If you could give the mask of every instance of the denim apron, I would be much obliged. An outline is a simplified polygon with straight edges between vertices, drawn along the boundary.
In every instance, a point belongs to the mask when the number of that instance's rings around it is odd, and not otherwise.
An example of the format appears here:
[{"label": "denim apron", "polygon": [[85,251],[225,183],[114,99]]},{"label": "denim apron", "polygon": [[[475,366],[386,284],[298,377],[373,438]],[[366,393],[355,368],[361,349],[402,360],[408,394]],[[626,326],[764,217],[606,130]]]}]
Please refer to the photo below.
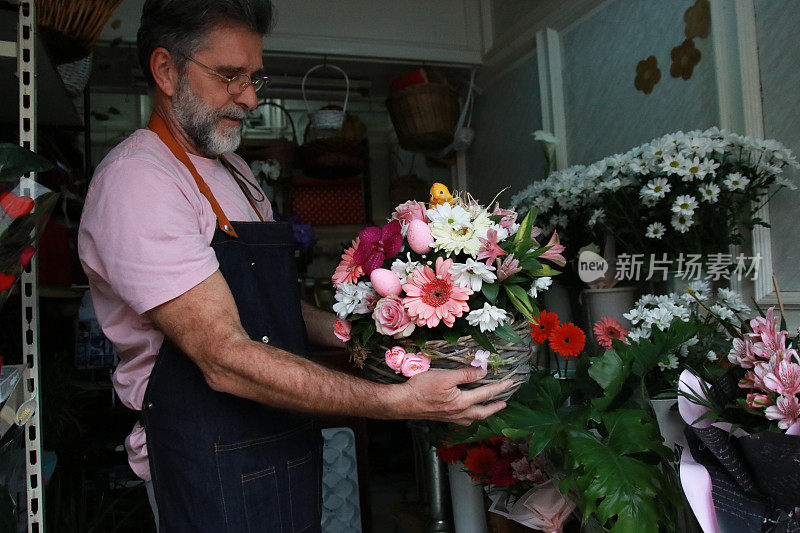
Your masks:
[{"label": "denim apron", "polygon": [[[166,337],[157,356],[144,397],[142,417],[146,430],[148,457],[162,532],[277,532],[320,532],[321,504],[321,435],[316,422],[308,415],[279,409],[211,389],[199,368]],[[239,311],[242,325],[251,339],[306,357],[310,348],[301,312],[295,262],[292,224],[274,222],[229,222],[208,190],[206,195],[217,213],[218,225],[211,244]],[[160,118],[154,114],[150,125],[179,159],[189,161]],[[202,182],[193,165],[188,169]],[[198,182],[201,192],[208,187]]]}]

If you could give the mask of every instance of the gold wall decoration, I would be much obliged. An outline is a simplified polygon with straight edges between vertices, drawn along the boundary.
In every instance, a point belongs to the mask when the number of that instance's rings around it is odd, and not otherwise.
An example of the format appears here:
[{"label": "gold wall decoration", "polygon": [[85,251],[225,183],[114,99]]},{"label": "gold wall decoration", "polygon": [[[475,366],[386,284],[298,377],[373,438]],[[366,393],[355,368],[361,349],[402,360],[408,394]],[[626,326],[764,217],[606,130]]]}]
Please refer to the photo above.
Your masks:
[{"label": "gold wall decoration", "polygon": [[685,29],[684,31],[687,39],[700,38],[705,38],[709,36],[711,24],[711,14],[709,0],[696,0],[695,4],[687,9],[684,14]]},{"label": "gold wall decoration", "polygon": [[636,68],[636,73],[637,73],[634,84],[637,90],[639,90],[647,94],[651,93],[655,85],[661,79],[661,72],[658,66],[656,57],[651,55],[646,59],[639,62]]},{"label": "gold wall decoration", "polygon": [[701,56],[700,51],[696,48],[692,39],[686,39],[682,44],[672,49],[671,53],[672,65],[671,63],[670,73],[673,77],[688,80],[692,75],[694,67],[699,63]]}]

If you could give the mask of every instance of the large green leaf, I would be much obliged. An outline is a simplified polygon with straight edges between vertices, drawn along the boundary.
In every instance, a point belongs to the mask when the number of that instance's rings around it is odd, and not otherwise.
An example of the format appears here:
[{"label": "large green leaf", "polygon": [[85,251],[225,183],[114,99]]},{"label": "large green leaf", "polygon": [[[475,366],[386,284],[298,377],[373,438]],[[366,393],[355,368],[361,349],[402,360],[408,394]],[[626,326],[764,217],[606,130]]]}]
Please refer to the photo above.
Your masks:
[{"label": "large green leaf", "polygon": [[604,397],[593,399],[592,404],[599,409],[605,409],[614,400],[621,390],[626,380],[630,373],[630,365],[623,360],[618,353],[612,350],[607,350],[602,356],[592,359],[592,364],[588,371],[589,376],[597,382],[604,390]]},{"label": "large green leaf", "polygon": [[533,225],[538,212],[535,208],[527,213],[520,225],[514,239],[514,244],[519,245],[530,240],[530,236],[532,231]]},{"label": "large green leaf", "polygon": [[20,177],[29,172],[39,172],[49,170],[53,165],[45,158],[18,145],[9,143],[0,143],[0,182],[12,182],[17,181]]},{"label": "large green leaf", "polygon": [[492,353],[496,353],[496,349],[493,344],[489,338],[485,333],[481,332],[479,328],[471,325],[468,329],[468,332],[473,338],[479,344],[486,350],[490,351]]},{"label": "large green leaf", "polygon": [[500,283],[483,283],[482,286],[481,291],[489,302],[496,302],[500,286]]},{"label": "large green leaf", "polygon": [[461,335],[460,332],[454,330],[449,328],[444,330],[442,334],[444,338],[449,344],[456,346]]},{"label": "large green leaf", "polygon": [[494,331],[495,335],[508,342],[523,345],[525,344],[524,340],[506,323],[502,321]]},{"label": "large green leaf", "polygon": [[534,314],[538,315],[536,308],[532,303],[526,291],[517,285],[509,284],[503,286],[510,300],[515,307],[529,322],[533,322],[533,316]]}]

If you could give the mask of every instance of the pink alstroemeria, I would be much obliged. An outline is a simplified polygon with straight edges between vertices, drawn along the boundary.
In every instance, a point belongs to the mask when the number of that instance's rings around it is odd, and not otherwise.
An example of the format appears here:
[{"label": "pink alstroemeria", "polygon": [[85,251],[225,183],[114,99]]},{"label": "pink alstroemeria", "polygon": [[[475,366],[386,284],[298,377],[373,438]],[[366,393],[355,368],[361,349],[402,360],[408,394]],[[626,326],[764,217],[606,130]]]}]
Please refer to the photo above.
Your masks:
[{"label": "pink alstroemeria", "polygon": [[753,351],[753,345],[749,338],[741,339],[733,339],[733,346],[728,356],[729,361],[742,367],[748,369],[753,368],[757,360],[756,356]]},{"label": "pink alstroemeria", "polygon": [[786,338],[787,332],[778,329],[778,318],[774,316],[774,307],[770,307],[767,311],[764,317],[756,317],[750,321],[750,325],[753,332],[747,335],[755,342],[754,346],[754,350],[761,358],[768,359],[777,352],[786,350]]},{"label": "pink alstroemeria", "polygon": [[478,238],[481,243],[481,247],[479,249],[477,258],[478,260],[487,259],[486,264],[487,266],[491,266],[495,259],[506,254],[506,253],[497,243],[497,231],[493,229],[488,229],[486,238]]},{"label": "pink alstroemeria", "polygon": [[747,395],[747,406],[754,408],[762,408],[774,405],[767,395],[763,394],[752,393]]},{"label": "pink alstroemeria", "polygon": [[779,396],[775,405],[768,407],[765,412],[766,417],[771,420],[778,420],[779,428],[786,430],[795,423],[800,415],[800,404],[796,396],[784,397],[786,396]]},{"label": "pink alstroemeria", "polygon": [[359,245],[352,256],[356,263],[362,266],[364,272],[367,276],[374,270],[381,267],[384,261],[388,258],[394,257],[401,249],[403,240],[400,221],[392,220],[381,228],[373,226],[365,228],[359,233]]},{"label": "pink alstroemeria", "polygon": [[566,259],[562,254],[565,250],[564,246],[560,244],[560,239],[558,236],[557,232],[555,232],[546,246],[547,250],[538,257],[541,259],[546,259],[551,261],[558,266],[563,267],[566,265]]},{"label": "pink alstroemeria", "polygon": [[497,268],[497,276],[499,281],[504,281],[521,270],[518,260],[514,258],[514,254],[509,254],[506,258],[499,260],[499,264]]},{"label": "pink alstroemeria", "polygon": [[470,362],[470,366],[482,368],[485,372],[487,370],[488,360],[490,352],[486,350],[477,350],[474,355],[474,359]]},{"label": "pink alstroemeria", "polygon": [[793,396],[800,392],[800,365],[782,359],[778,364],[777,373],[771,372],[763,378],[764,385],[770,390],[778,393],[783,396]]},{"label": "pink alstroemeria", "polygon": [[509,209],[504,209],[499,207],[499,204],[492,213],[493,216],[500,216],[502,217],[498,224],[502,227],[506,229],[511,229],[516,221],[518,214],[516,211]]}]

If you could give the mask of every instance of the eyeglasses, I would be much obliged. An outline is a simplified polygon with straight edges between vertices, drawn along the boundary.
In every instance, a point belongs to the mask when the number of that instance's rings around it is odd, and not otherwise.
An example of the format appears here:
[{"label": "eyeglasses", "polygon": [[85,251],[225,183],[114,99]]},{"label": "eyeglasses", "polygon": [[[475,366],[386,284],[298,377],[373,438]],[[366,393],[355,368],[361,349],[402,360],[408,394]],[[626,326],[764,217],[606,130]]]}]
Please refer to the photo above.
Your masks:
[{"label": "eyeglasses", "polygon": [[238,95],[245,91],[251,84],[256,92],[269,84],[269,77],[261,76],[253,78],[244,74],[233,76],[227,76],[220,73],[214,69],[192,58],[187,56],[186,59],[204,68],[227,83],[227,90],[230,95]]}]

